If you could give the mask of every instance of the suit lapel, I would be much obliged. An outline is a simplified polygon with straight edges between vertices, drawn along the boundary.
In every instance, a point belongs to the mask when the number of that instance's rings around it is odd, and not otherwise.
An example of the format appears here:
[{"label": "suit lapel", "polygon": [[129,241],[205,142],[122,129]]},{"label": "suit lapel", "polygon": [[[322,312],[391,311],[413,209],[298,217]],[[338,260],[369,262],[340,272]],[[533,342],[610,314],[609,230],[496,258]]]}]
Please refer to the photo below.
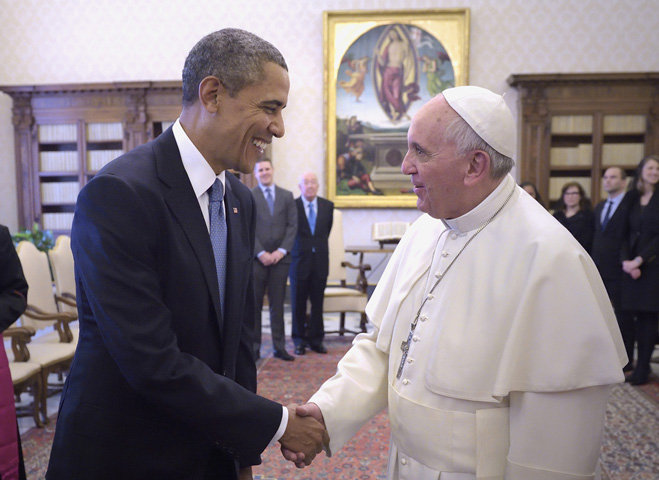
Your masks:
[{"label": "suit lapel", "polygon": [[207,287],[212,299],[221,333],[222,331],[222,318],[219,306],[220,304],[219,289],[213,252],[209,234],[194,191],[182,163],[178,148],[170,127],[154,144],[158,174],[163,184],[163,196],[173,215],[180,226],[198,260]]}]

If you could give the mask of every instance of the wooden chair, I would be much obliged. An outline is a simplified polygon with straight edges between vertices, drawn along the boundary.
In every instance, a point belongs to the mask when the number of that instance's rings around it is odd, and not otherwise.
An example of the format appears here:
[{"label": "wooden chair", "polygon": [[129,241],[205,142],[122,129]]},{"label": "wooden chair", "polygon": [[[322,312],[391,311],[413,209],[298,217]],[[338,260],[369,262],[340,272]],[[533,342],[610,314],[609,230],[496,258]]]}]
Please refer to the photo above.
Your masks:
[{"label": "wooden chair", "polygon": [[75,352],[76,345],[69,324],[77,319],[77,315],[70,312],[58,312],[53,287],[48,259],[46,254],[39,251],[31,242],[21,241],[17,247],[17,251],[29,289],[28,296],[28,306],[20,321],[21,326],[30,327],[36,332],[31,342],[30,357],[32,362],[40,364],[43,388],[42,393],[42,398],[45,405],[49,388],[53,391],[60,391],[62,386],[61,382],[49,384],[48,378],[51,373],[63,374],[68,372]]},{"label": "wooden chair", "polygon": [[5,346],[16,399],[19,403],[21,394],[29,390],[34,400],[30,406],[16,408],[16,416],[32,416],[37,427],[43,427],[47,417],[46,405],[43,401],[43,387],[41,371],[41,365],[31,360],[27,344],[35,332],[31,327],[23,327],[11,326],[3,332],[3,338],[12,340],[10,344]]},{"label": "wooden chair", "polygon": [[346,333],[356,334],[360,332],[345,328],[345,318],[346,312],[355,312],[361,315],[360,323],[361,331],[366,332],[367,318],[365,312],[367,301],[367,292],[354,288],[347,287],[346,283],[347,277],[347,268],[359,270],[359,278],[364,277],[364,272],[372,268],[367,264],[355,265],[345,260],[345,250],[343,232],[342,211],[334,209],[333,223],[329,238],[329,266],[328,285],[325,290],[323,309],[323,313],[340,313],[339,329],[324,333],[337,333],[342,336]]},{"label": "wooden chair", "polygon": [[[55,298],[60,312],[69,312],[77,315],[75,274],[74,273],[74,261],[71,249],[70,237],[65,235],[60,235],[57,239],[55,247],[49,251],[48,257],[49,259],[55,287]],[[73,342],[77,344],[79,333],[79,325],[77,320],[68,324],[73,334]]]}]

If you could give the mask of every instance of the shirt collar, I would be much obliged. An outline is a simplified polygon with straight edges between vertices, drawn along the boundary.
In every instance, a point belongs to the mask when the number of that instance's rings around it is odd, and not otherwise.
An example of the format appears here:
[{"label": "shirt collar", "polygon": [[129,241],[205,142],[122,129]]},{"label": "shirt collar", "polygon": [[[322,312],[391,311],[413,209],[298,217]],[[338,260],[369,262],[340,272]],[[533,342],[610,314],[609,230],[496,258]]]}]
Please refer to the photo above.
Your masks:
[{"label": "shirt collar", "polygon": [[306,211],[308,208],[309,204],[313,204],[315,209],[317,210],[317,200],[318,196],[314,197],[314,200],[310,202],[303,196],[299,197],[302,199],[303,205]]},{"label": "shirt collar", "polygon": [[516,187],[516,182],[509,173],[492,193],[477,206],[467,213],[457,218],[448,220],[442,219],[442,221],[448,228],[462,232],[467,232],[479,228],[490,219],[506,200],[512,189]]},{"label": "shirt collar", "polygon": [[223,171],[217,176],[212,168],[187,135],[180,123],[180,119],[177,119],[172,128],[174,136],[180,152],[183,165],[197,198],[206,193],[218,177],[225,188],[225,171]]}]

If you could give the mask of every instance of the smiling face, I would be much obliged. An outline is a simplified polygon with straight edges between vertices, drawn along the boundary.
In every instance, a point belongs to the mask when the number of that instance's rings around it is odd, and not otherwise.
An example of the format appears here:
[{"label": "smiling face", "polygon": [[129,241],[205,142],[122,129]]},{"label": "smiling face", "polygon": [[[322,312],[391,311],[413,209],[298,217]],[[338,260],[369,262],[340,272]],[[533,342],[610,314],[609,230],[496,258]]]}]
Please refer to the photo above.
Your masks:
[{"label": "smiling face", "polygon": [[436,218],[449,219],[458,217],[467,212],[464,202],[465,197],[464,180],[469,164],[465,157],[457,155],[457,147],[455,143],[448,143],[444,140],[446,124],[458,115],[440,94],[424,105],[413,118],[408,133],[408,150],[402,164],[401,170],[403,174],[410,175],[417,198],[417,209]]},{"label": "smiling face", "polygon": [[258,160],[255,166],[254,172],[259,184],[265,187],[270,187],[273,183],[273,176],[274,170],[269,160]]},{"label": "smiling face", "polygon": [[302,175],[300,180],[299,187],[302,195],[307,201],[312,202],[315,198],[317,194],[319,187],[318,179],[315,173],[309,172]]},{"label": "smiling face", "polygon": [[659,180],[659,162],[653,159],[648,159],[643,166],[641,173],[641,179],[645,185],[649,187],[654,191],[656,191]]},{"label": "smiling face", "polygon": [[264,80],[245,87],[232,97],[221,87],[218,94],[218,110],[214,113],[213,128],[215,135],[211,132],[213,145],[215,146],[213,156],[220,165],[246,173],[251,173],[257,160],[262,156],[267,145],[271,143],[273,137],[281,138],[285,132],[282,110],[287,104],[289,88],[289,77],[285,69],[270,61],[264,65]]}]

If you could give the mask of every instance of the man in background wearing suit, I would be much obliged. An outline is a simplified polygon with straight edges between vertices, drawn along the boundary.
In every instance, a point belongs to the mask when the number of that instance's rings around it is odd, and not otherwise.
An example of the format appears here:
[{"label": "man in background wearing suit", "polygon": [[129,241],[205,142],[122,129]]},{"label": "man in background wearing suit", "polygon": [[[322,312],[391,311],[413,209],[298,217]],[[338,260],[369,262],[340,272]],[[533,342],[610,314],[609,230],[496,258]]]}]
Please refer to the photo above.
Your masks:
[{"label": "man in background wearing suit", "polygon": [[118,158],[101,170],[79,193],[72,229],[80,334],[76,353],[62,396],[47,476],[49,480],[127,479],[192,480],[252,479],[251,466],[260,463],[260,453],[274,441],[304,452],[309,463],[328,436],[319,423],[304,424],[293,409],[256,395],[256,368],[252,353],[254,322],[254,297],[252,267],[256,213],[251,193],[228,169],[249,173],[271,139],[285,135],[282,111],[288,101],[289,81],[285,60],[273,45],[246,31],[226,28],[202,38],[190,51],[183,70],[183,107],[179,119],[158,138]]},{"label": "man in background wearing suit", "polygon": [[257,161],[254,172],[259,184],[252,189],[257,214],[254,272],[256,307],[256,319],[254,333],[254,359],[260,358],[263,298],[267,287],[271,328],[274,351],[274,357],[287,361],[293,361],[294,357],[287,352],[285,346],[284,304],[287,278],[291,258],[290,254],[298,227],[298,220],[292,193],[274,184],[274,171],[270,159],[264,158]]},{"label": "man in background wearing suit", "polygon": [[[318,179],[315,173],[308,172],[302,175],[299,185],[302,195],[296,201],[298,220],[298,231],[292,253],[292,260],[290,271],[292,315],[293,319],[292,336],[296,346],[295,353],[304,356],[306,347],[318,353],[328,353],[322,342],[324,337],[323,306],[324,292],[329,271],[329,260],[328,239],[332,227],[334,206],[332,202],[317,196],[318,188]],[[311,313],[307,323],[307,299],[311,304]]]},{"label": "man in background wearing suit", "polygon": [[625,193],[627,185],[627,175],[624,169],[615,165],[606,169],[603,176],[603,187],[608,195],[607,199],[597,204],[594,210],[595,219],[593,245],[591,256],[599,271],[615,312],[624,339],[631,339],[631,344],[627,340],[625,347],[629,362],[622,370],[627,371],[632,370],[633,352],[633,325],[627,326],[620,316],[620,302],[622,275],[621,247],[628,213],[628,206],[625,200]]}]

